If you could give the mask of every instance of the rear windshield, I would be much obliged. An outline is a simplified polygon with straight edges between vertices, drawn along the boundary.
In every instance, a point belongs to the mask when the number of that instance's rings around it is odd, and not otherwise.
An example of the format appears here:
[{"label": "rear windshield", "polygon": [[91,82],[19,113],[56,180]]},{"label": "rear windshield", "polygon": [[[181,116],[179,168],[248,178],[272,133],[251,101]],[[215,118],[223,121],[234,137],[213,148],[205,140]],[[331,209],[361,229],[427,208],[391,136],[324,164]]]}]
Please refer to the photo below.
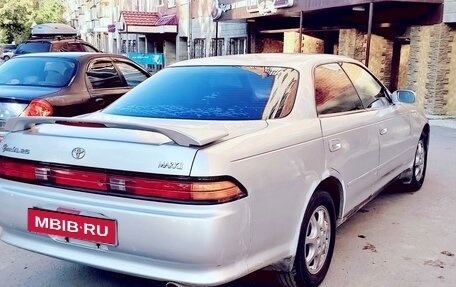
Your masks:
[{"label": "rear windshield", "polygon": [[51,43],[47,41],[39,41],[35,42],[28,42],[20,44],[17,48],[15,52],[17,55],[30,53],[45,52],[49,52],[50,50]]},{"label": "rear windshield", "polygon": [[162,70],[126,94],[103,111],[108,114],[155,118],[209,120],[253,120],[282,117],[287,115],[291,110],[295,99],[298,77],[298,71],[289,68],[254,66],[190,66],[188,67],[173,67]]},{"label": "rear windshield", "polygon": [[58,87],[62,87],[67,86],[74,75],[76,70],[76,63],[68,59],[61,58],[41,57],[16,57],[18,58],[13,58],[0,66],[0,85],[29,86]]}]

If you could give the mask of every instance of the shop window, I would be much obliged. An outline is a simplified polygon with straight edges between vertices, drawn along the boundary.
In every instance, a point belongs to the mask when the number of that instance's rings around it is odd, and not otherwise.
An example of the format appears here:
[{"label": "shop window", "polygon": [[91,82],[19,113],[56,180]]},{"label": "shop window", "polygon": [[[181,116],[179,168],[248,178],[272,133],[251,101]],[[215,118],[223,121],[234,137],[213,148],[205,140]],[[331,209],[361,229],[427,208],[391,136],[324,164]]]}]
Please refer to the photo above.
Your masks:
[{"label": "shop window", "polygon": [[230,41],[230,53],[231,55],[240,54],[245,54],[246,52],[246,48],[245,50],[246,44],[246,38],[244,37],[239,37],[237,38],[231,38]]},{"label": "shop window", "polygon": [[194,39],[194,58],[202,58],[206,56],[205,49],[205,39],[201,39],[203,38],[199,39]]},{"label": "shop window", "polygon": [[223,55],[224,45],[224,39],[220,39],[213,38],[211,41],[211,52],[210,56],[218,56]]}]

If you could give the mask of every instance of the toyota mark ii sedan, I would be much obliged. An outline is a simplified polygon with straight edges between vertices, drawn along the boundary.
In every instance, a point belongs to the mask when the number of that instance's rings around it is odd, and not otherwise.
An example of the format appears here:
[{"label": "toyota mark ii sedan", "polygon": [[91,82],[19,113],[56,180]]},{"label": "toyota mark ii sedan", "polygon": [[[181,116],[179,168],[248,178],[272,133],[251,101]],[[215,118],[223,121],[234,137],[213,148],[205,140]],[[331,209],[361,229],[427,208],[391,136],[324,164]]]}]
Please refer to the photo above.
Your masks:
[{"label": "toyota mark ii sedan", "polygon": [[5,136],[0,153],[0,212],[1,240],[12,245],[43,254],[104,269],[168,282],[168,286],[214,286],[231,281],[262,268],[272,269],[283,286],[319,286],[329,269],[335,242],[335,228],[394,180],[403,185],[404,190],[417,191],[424,182],[430,129],[426,119],[414,104],[415,95],[412,91],[402,90],[391,93],[359,62],[342,56],[293,54],[250,54],[189,60],[177,63],[159,72],[101,111],[75,118],[45,117],[21,117],[8,120],[6,127],[10,133]]}]

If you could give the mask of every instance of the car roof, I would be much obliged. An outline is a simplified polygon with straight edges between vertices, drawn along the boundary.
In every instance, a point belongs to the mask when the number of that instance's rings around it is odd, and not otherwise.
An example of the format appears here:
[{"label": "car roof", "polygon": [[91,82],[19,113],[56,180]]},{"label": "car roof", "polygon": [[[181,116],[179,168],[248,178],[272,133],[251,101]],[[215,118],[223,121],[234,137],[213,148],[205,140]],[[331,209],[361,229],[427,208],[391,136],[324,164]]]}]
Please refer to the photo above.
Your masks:
[{"label": "car roof", "polygon": [[67,41],[82,42],[87,43],[87,42],[81,39],[76,37],[66,36],[56,36],[54,37],[36,37],[30,38],[23,42],[23,43],[32,42],[44,42],[42,41],[49,42],[60,42]]},{"label": "car roof", "polygon": [[30,53],[16,56],[15,58],[40,58],[45,57],[60,58],[75,59],[84,58],[105,57],[111,57],[124,58],[129,59],[119,54],[106,53],[94,52],[41,52],[39,53]]},{"label": "car roof", "polygon": [[222,56],[210,57],[187,60],[176,63],[170,66],[194,66],[209,65],[213,66],[220,65],[265,66],[287,67],[296,69],[301,68],[304,66],[313,66],[325,62],[348,62],[361,63],[349,57],[339,55],[327,54],[283,53],[262,53],[260,54],[246,54]]}]

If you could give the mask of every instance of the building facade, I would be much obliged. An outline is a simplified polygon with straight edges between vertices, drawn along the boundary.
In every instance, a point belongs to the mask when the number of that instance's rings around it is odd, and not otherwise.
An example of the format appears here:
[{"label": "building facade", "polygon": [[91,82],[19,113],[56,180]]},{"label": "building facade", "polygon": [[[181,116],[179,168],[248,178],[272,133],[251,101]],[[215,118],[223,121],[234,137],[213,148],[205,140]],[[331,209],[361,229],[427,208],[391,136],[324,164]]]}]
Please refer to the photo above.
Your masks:
[{"label": "building facade", "polygon": [[124,54],[145,65],[152,70],[156,70],[180,60],[217,55],[246,53],[247,37],[246,20],[219,23],[213,20],[211,6],[212,2],[207,0],[71,0],[67,2],[69,9],[69,23],[79,31],[82,38],[106,52]]},{"label": "building facade", "polygon": [[362,1],[273,0],[220,1],[219,7],[224,8],[220,20],[225,21],[244,19],[248,22],[248,37],[251,44],[251,52],[320,52],[346,55],[364,62],[391,90],[400,89],[411,89],[417,92],[418,103],[428,114],[439,115],[456,115],[456,0],[436,1]]},{"label": "building facade", "polygon": [[147,58],[144,54],[153,55],[155,60],[145,64],[154,70],[184,59],[228,54],[282,52],[315,52],[347,55],[363,62],[391,89],[411,89],[417,92],[419,105],[429,114],[440,115],[456,115],[456,0],[399,0],[395,1],[345,0],[330,0],[326,1],[312,0],[69,0],[70,23],[80,31],[81,37],[107,52],[120,53],[141,59]]}]

